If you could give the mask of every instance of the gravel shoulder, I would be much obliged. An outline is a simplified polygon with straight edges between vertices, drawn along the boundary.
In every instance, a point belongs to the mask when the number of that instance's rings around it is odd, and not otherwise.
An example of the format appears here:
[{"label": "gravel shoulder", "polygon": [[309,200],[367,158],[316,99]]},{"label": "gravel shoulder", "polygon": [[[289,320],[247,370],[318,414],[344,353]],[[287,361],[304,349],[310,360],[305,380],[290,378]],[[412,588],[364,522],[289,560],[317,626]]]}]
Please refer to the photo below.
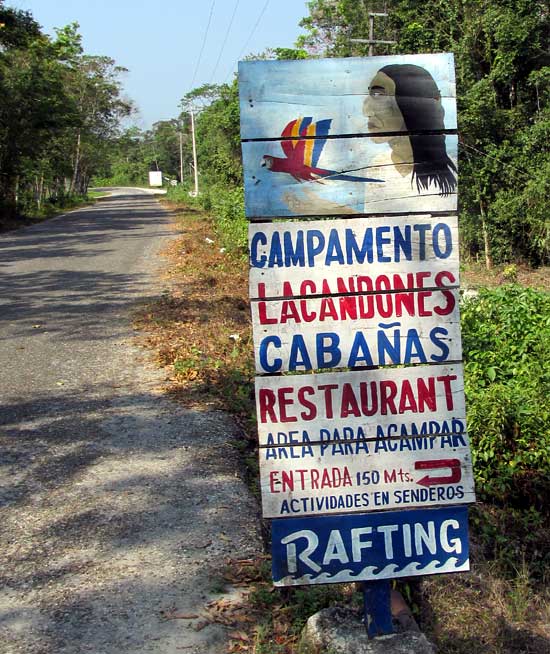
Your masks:
[{"label": "gravel shoulder", "polygon": [[247,558],[261,551],[257,505],[242,479],[240,458],[233,446],[238,434],[231,417],[220,411],[185,409],[163,396],[159,389],[164,375],[150,364],[145,353],[132,344],[131,314],[137,305],[160,294],[157,251],[172,238],[169,216],[154,199],[135,191],[100,202],[95,206],[0,240],[0,364],[2,371],[0,425],[0,653],[9,654],[180,652],[217,654],[226,651],[227,634],[221,625],[202,623],[200,618],[165,619],[171,615],[199,616],[208,600],[219,599],[220,580],[227,557]]}]

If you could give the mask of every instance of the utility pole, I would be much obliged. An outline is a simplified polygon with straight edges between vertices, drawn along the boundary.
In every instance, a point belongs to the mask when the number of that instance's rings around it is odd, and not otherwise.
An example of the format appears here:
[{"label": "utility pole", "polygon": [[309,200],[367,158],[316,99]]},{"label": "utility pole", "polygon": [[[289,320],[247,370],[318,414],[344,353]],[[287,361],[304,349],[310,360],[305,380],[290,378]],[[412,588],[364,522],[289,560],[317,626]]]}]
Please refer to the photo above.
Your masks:
[{"label": "utility pole", "polygon": [[198,180],[198,169],[197,160],[196,145],[195,132],[194,115],[193,110],[190,110],[191,120],[192,139],[193,155],[194,181],[195,185],[194,190],[189,193],[191,197],[197,197],[199,193]]},{"label": "utility pole", "polygon": [[183,133],[181,127],[182,127],[180,124],[179,137],[179,147],[180,169],[180,184],[183,184]]},{"label": "utility pole", "polygon": [[369,39],[355,39],[351,38],[349,42],[356,43],[364,43],[369,45],[369,49],[368,54],[369,57],[374,55],[374,44],[395,44],[397,41],[383,40],[376,40],[374,37],[374,23],[375,17],[387,17],[389,14],[386,12],[368,12],[369,20]]}]

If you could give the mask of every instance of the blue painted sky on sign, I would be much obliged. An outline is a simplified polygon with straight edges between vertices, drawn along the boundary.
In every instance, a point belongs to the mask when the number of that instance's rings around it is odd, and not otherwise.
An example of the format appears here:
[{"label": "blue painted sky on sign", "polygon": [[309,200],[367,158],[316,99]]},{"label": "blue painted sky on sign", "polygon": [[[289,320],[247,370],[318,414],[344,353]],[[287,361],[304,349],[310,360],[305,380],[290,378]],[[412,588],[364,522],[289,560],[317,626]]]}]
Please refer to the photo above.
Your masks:
[{"label": "blue painted sky on sign", "polygon": [[[262,164],[265,155],[283,158],[283,152],[279,141],[258,141],[243,143],[243,156],[245,160],[245,186],[247,215],[252,217],[266,215],[292,216],[307,215],[335,215],[345,213],[375,213],[381,211],[425,211],[424,201],[428,194],[432,199],[431,211],[456,210],[456,195],[442,196],[434,186],[428,193],[419,194],[410,174],[401,175],[392,164],[387,143],[375,143],[369,137],[327,140],[324,150],[319,160],[319,166],[340,171],[353,171],[353,175],[380,178],[382,183],[340,181],[329,177],[325,180],[298,182],[290,174],[272,171]],[[447,135],[445,139],[447,153],[456,165],[458,144],[456,135]]]},{"label": "blue painted sky on sign", "polygon": [[[301,30],[298,26],[300,19],[307,15],[306,1],[296,0],[246,0],[193,2],[189,0],[165,0],[157,4],[144,0],[7,0],[7,6],[30,11],[47,34],[54,34],[54,27],[61,27],[75,21],[79,23],[86,54],[110,56],[130,71],[123,79],[125,92],[137,105],[140,115],[135,122],[142,128],[148,127],[154,122],[175,117],[179,113],[178,104],[184,94],[203,83],[231,81],[239,59],[251,53],[259,53],[270,47],[292,47]],[[197,65],[212,6],[212,15],[202,57]]]},{"label": "blue painted sky on sign", "polygon": [[240,63],[239,82],[241,98],[241,135],[243,139],[278,138],[288,121],[305,116],[312,116],[314,121],[328,118],[332,119],[330,134],[337,135],[367,133],[367,122],[363,109],[364,100],[369,94],[369,87],[378,70],[389,64],[411,64],[425,69],[437,84],[445,111],[444,124],[445,129],[456,129],[456,89],[453,59],[448,53],[390,57],[303,60],[297,61],[257,61]]}]

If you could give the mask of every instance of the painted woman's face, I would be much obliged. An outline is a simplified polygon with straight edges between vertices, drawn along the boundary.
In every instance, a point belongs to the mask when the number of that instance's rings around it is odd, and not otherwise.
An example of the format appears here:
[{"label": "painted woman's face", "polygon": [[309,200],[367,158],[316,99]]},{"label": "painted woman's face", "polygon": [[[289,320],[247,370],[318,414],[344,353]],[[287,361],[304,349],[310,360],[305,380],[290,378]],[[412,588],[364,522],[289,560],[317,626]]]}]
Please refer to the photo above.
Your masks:
[{"label": "painted woman's face", "polygon": [[[368,119],[368,128],[369,132],[396,132],[407,131],[404,120],[395,98],[395,83],[389,76],[384,73],[379,71],[373,79],[369,88],[369,96],[364,100],[363,107],[363,113]],[[384,142],[391,137],[376,137],[372,140],[376,142]]]}]

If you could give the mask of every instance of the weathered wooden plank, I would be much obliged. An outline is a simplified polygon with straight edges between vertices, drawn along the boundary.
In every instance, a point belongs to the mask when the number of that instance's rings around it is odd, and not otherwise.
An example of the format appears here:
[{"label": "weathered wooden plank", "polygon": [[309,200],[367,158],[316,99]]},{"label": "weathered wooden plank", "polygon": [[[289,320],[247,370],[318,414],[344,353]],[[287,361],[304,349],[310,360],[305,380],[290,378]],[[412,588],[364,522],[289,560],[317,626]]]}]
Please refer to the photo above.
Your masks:
[{"label": "weathered wooden plank", "polygon": [[256,378],[256,409],[260,447],[293,448],[299,453],[301,444],[317,443],[345,445],[351,441],[422,435],[432,438],[451,433],[458,434],[466,432],[466,417],[464,395],[463,368],[461,364],[410,367],[403,369],[388,368],[375,370]]},{"label": "weathered wooden plank", "polygon": [[395,440],[358,441],[344,445],[337,443],[325,443],[300,446],[295,458],[289,457],[288,448],[262,448],[259,453],[263,516],[267,518],[357,512],[468,503],[475,501],[474,486],[470,452],[466,434],[452,435],[432,439],[420,437]]},{"label": "weathered wooden plank", "polygon": [[[456,129],[456,91],[453,54],[434,54],[367,58],[321,59],[302,61],[251,61],[239,63],[239,82],[242,139],[278,138],[284,126],[300,116],[314,116],[315,120],[332,119],[331,133],[335,135],[365,134],[377,131],[416,131],[440,129]],[[397,124],[384,125],[390,110],[403,119]],[[386,69],[383,78],[378,73],[386,66],[393,66]]]},{"label": "weathered wooden plank", "polygon": [[435,217],[428,215],[415,215],[309,221],[287,221],[276,223],[249,223],[250,272],[249,289],[251,298],[301,297],[305,296],[402,289],[409,290],[439,287],[453,287],[459,284],[459,254],[457,216]]},{"label": "weathered wooden plank", "polygon": [[[441,291],[412,291],[413,303],[418,309],[411,315],[398,311],[391,294],[376,294],[368,296],[348,296],[348,300],[357,300],[357,319],[340,319],[344,314],[339,305],[340,298],[311,298],[307,300],[275,300],[268,302],[274,309],[268,316],[278,316],[272,324],[265,320],[260,324],[261,302],[252,302],[254,327],[253,331],[256,369],[258,373],[270,373],[367,366],[380,366],[417,363],[440,363],[461,360],[460,322],[457,289]],[[304,312],[297,308],[296,318],[284,319],[284,305],[306,304]],[[359,297],[364,297],[369,317],[360,318]],[[307,314],[312,318],[309,322],[306,318]],[[419,309],[424,301],[424,309]]]},{"label": "weathered wooden plank", "polygon": [[245,210],[248,217],[278,217],[426,212],[457,211],[457,135],[433,135],[410,136],[340,138],[323,140],[259,141],[242,143],[245,191]]},{"label": "weathered wooden plank", "polygon": [[468,520],[467,509],[464,505],[438,508],[361,514],[278,519],[272,522],[272,572],[275,586],[284,586],[352,582],[467,571],[469,566]]}]

